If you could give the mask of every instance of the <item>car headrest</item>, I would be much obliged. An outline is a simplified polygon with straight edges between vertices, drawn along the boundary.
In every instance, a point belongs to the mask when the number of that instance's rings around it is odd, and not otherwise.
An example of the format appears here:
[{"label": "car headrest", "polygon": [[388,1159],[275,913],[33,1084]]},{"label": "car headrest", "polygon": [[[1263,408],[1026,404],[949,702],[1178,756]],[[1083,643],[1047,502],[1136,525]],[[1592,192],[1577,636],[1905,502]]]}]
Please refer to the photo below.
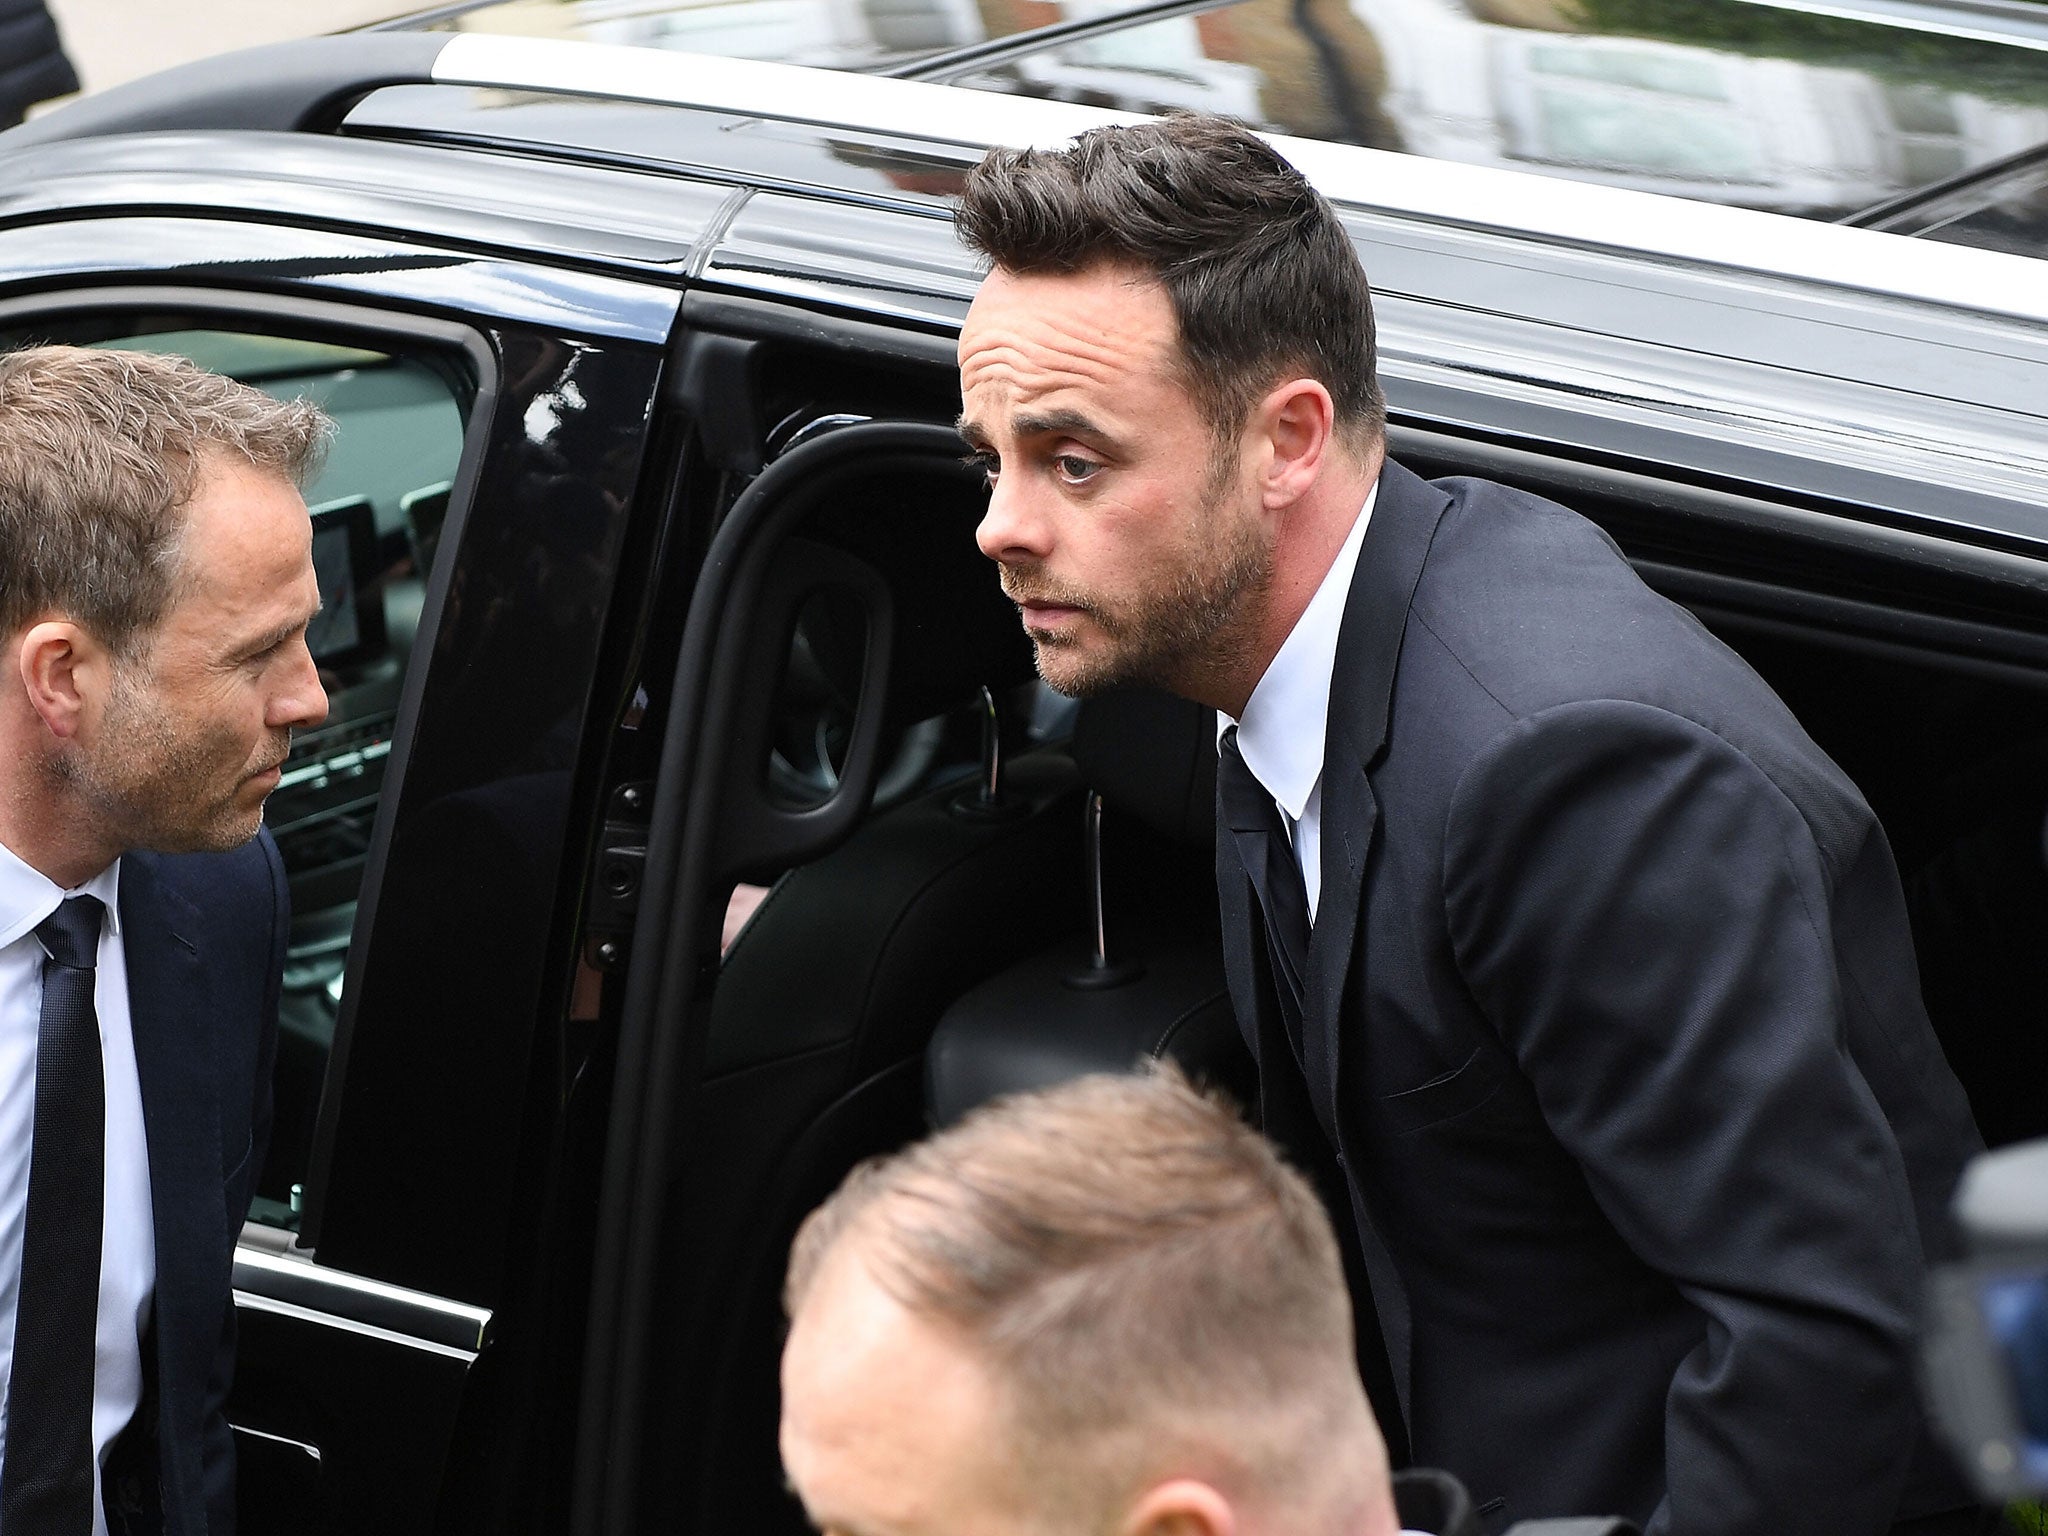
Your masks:
[{"label": "car headrest", "polygon": [[1194,845],[1213,843],[1215,820],[1215,782],[1217,755],[1214,711],[1152,689],[1124,689],[1089,698],[1082,704],[1075,723],[1072,750],[1086,784],[1100,794],[1109,809],[1134,816],[1173,841]]}]

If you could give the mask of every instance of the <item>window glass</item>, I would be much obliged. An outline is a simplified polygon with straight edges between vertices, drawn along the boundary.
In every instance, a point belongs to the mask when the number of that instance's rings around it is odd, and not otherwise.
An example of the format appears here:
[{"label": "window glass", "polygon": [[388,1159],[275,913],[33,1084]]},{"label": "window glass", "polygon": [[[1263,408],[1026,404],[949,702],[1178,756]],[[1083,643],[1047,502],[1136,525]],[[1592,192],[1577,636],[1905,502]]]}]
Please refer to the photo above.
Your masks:
[{"label": "window glass", "polygon": [[392,27],[560,38],[835,68],[877,68],[1013,35],[1061,21],[1132,9],[1140,0],[499,0],[493,4],[416,21],[396,20]]},{"label": "window glass", "polygon": [[2048,141],[2048,55],[2035,49],[1781,11],[1725,0],[1232,0],[1093,36],[1052,39],[994,62],[956,65],[944,77],[965,86],[1147,113],[1185,107],[1235,114],[1266,130],[1832,220]]},{"label": "window glass", "polygon": [[293,915],[281,1000],[274,1134],[250,1217],[269,1224],[294,1227],[335,1026],[371,831],[391,747],[394,720],[460,453],[471,384],[463,367],[442,356],[207,325],[196,316],[128,313],[76,317],[0,332],[0,348],[49,341],[179,354],[283,398],[308,397],[328,412],[337,426],[332,446],[304,493],[314,521],[314,560],[324,607],[307,636],[331,704],[323,726],[299,734],[264,815],[288,871]]}]

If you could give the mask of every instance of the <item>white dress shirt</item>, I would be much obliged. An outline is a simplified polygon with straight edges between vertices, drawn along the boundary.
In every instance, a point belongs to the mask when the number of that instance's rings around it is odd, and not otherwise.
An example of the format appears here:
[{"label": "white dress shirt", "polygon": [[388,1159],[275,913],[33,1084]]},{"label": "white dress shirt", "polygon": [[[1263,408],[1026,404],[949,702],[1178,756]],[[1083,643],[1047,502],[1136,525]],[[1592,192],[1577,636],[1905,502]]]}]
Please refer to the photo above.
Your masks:
[{"label": "white dress shirt", "polygon": [[1339,634],[1357,560],[1377,497],[1377,481],[1312,599],[1254,689],[1239,721],[1219,713],[1218,737],[1235,724],[1237,744],[1250,771],[1272,797],[1288,821],[1296,862],[1302,872],[1311,922],[1318,910],[1321,880],[1320,855],[1321,780],[1332,682]]},{"label": "white dress shirt", "polygon": [[0,844],[0,1461],[5,1461],[5,1387],[11,1380],[32,1137],[35,1070],[45,952],[32,931],[69,895],[90,894],[106,906],[97,955],[95,1006],[100,1031],[105,1085],[104,1204],[92,1426],[95,1456],[94,1530],[100,1536],[107,1531],[98,1478],[109,1448],[139,1406],[142,1383],[140,1339],[153,1297],[155,1262],[148,1164],[118,901],[119,860],[73,891],[63,890]]}]

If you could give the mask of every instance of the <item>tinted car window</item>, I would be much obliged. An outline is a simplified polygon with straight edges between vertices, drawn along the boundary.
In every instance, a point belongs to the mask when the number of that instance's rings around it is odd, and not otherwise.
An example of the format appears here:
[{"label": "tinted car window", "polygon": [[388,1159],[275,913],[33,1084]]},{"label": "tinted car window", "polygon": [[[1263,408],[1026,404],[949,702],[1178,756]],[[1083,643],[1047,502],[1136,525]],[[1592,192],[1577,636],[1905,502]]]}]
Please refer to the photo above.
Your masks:
[{"label": "tinted car window", "polygon": [[1242,0],[1066,41],[953,75],[959,85],[1148,113],[1175,107],[1229,112],[1267,130],[1831,219],[2048,141],[2048,52],[1775,11],[1727,0],[1586,0],[1581,6],[1530,0]]},{"label": "tinted car window", "polygon": [[125,314],[37,327],[34,333],[0,333],[0,347],[47,339],[180,354],[283,398],[310,397],[334,418],[337,432],[319,470],[303,491],[314,520],[313,555],[324,607],[307,634],[331,707],[321,727],[299,733],[264,814],[289,873],[293,920],[282,992],[272,1145],[250,1217],[268,1224],[293,1227],[342,994],[342,979],[399,700],[463,437],[462,381],[437,359],[301,338],[183,324],[180,318]]}]

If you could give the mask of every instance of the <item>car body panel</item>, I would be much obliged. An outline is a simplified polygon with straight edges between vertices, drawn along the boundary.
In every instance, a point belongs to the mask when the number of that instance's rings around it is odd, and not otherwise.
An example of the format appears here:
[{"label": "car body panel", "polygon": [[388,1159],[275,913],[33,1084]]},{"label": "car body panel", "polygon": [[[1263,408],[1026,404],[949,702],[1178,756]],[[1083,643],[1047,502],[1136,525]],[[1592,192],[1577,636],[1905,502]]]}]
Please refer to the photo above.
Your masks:
[{"label": "car body panel", "polygon": [[[611,0],[611,4],[538,7],[500,3],[450,8],[383,24],[484,37],[556,39],[887,74],[1138,112],[1183,108],[1228,112],[1268,131],[1837,220],[2048,141],[2048,24],[2017,0],[1868,0],[1823,4],[1802,0],[1500,5],[1479,0],[1201,1],[1133,6],[1039,0],[731,0],[718,4]],[[2003,249],[2048,249],[2008,221],[1999,221]],[[1968,226],[1949,221],[1918,226],[1935,238],[1970,240]]]},{"label": "car body panel", "polygon": [[[68,224],[89,211],[190,209],[212,220],[245,213],[281,227],[267,237],[276,246],[294,248],[298,229],[327,229],[334,258],[373,264],[378,248],[361,234],[373,230],[402,234],[406,256],[426,271],[437,240],[467,247],[460,282],[547,284],[554,296],[515,302],[509,294],[484,307],[567,322],[580,314],[593,334],[657,340],[666,335],[662,300],[640,303],[635,285],[608,285],[597,268],[682,270],[717,219],[728,190],[669,175],[655,178],[620,170],[607,175],[604,208],[590,206],[589,179],[564,166],[480,156],[452,187],[447,155],[417,146],[365,145],[346,139],[278,133],[169,133],[70,141],[36,148],[31,176],[10,175],[0,162],[0,225],[63,217]],[[546,268],[506,266],[501,276],[476,263],[479,246],[553,257]],[[205,260],[206,230],[185,237],[184,260]]]}]

